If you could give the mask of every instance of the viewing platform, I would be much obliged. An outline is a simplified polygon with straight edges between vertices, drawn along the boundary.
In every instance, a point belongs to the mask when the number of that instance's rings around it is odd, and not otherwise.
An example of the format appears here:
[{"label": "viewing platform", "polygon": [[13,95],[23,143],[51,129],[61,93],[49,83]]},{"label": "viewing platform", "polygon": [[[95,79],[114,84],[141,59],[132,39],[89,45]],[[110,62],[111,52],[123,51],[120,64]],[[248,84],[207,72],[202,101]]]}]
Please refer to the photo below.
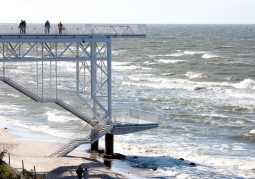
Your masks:
[{"label": "viewing platform", "polygon": [[88,24],[79,24],[63,23],[64,30],[62,30],[62,34],[59,34],[58,28],[58,24],[54,23],[50,24],[50,33],[46,34],[44,30],[46,28],[45,27],[44,23],[27,23],[26,26],[25,30],[25,34],[20,34],[20,32],[19,23],[3,24],[4,23],[0,24],[0,41],[1,43],[3,37],[6,36],[47,36],[84,36],[90,36],[88,37],[94,36],[120,38],[142,38],[146,37],[147,29],[146,25],[144,24]]}]

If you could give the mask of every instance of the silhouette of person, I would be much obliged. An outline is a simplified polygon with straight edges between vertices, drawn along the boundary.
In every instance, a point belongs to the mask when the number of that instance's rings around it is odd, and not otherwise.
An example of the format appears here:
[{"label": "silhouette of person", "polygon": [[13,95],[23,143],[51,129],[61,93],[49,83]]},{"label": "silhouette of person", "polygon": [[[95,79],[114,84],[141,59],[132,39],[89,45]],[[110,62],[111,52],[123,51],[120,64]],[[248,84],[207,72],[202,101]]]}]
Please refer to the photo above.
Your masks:
[{"label": "silhouette of person", "polygon": [[49,34],[50,30],[50,24],[48,20],[47,20],[45,24],[45,26],[46,32],[44,33]]},{"label": "silhouette of person", "polygon": [[77,175],[78,175],[78,179],[82,179],[83,170],[80,165],[76,171]]},{"label": "silhouette of person", "polygon": [[84,179],[88,179],[89,172],[86,167],[83,171],[83,177]]},{"label": "silhouette of person", "polygon": [[26,21],[24,19],[23,24],[23,34],[26,34]]},{"label": "silhouette of person", "polygon": [[22,19],[19,25],[20,30],[20,34],[23,34],[23,24],[24,24]]},{"label": "silhouette of person", "polygon": [[59,34],[62,34],[63,25],[60,21],[58,25]]}]

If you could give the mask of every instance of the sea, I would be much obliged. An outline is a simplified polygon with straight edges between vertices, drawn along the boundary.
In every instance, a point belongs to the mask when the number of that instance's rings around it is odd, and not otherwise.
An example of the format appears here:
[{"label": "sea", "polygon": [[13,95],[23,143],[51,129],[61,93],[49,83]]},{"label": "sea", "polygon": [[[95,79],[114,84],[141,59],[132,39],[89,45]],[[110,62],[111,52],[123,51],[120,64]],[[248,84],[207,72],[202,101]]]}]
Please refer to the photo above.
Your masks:
[{"label": "sea", "polygon": [[[122,160],[123,164],[112,162],[111,167],[116,171],[121,171],[129,178],[133,178],[132,174],[139,178],[177,178],[181,179],[196,178],[238,179],[255,178],[255,25],[147,25],[147,38],[112,39],[112,108],[137,109],[156,113],[159,117],[159,128],[123,135],[114,135],[114,152],[123,154],[127,157]],[[35,138],[39,135],[52,140],[62,137],[68,137],[84,124],[81,120],[54,104],[48,103],[37,103],[0,81],[0,118],[1,126],[15,126],[31,132]],[[74,87],[69,83],[75,84],[75,62],[63,62],[60,70],[74,74],[65,76],[62,80],[63,89],[69,90]],[[12,65],[16,72],[20,72],[22,79],[29,72],[29,68],[24,69],[20,63],[16,63]],[[104,140],[100,139],[99,146],[104,149]],[[28,138],[32,136],[23,134]]]}]

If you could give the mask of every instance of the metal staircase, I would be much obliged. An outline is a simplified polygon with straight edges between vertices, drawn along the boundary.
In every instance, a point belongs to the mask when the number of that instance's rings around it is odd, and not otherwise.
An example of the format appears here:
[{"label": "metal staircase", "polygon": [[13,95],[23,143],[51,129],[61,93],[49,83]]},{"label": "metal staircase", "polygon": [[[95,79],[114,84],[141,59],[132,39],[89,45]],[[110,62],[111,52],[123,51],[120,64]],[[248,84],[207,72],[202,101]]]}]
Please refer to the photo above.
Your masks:
[{"label": "metal staircase", "polygon": [[44,103],[47,102],[54,102],[58,105],[70,112],[84,121],[88,123],[93,126],[95,125],[95,122],[88,116],[80,112],[80,111],[69,105],[60,99],[49,99],[45,100],[36,94],[17,83],[9,78],[5,77],[4,79],[3,77],[3,82],[14,88],[32,99],[38,102]]},{"label": "metal staircase", "polygon": [[[83,132],[82,131],[78,132],[69,138],[70,141],[66,144],[65,144],[59,149],[54,153],[50,156],[64,156],[66,155],[82,144],[89,144],[93,143],[109,132],[114,128],[112,127],[114,126],[105,124],[108,120],[108,118],[105,119],[105,120],[98,124],[93,128],[88,136],[84,138],[74,138],[74,137],[79,135]],[[73,138],[75,139],[72,139]]]},{"label": "metal staircase", "polygon": [[93,127],[95,124],[92,119],[88,116],[82,113],[78,110],[77,110],[73,107],[69,105],[60,99],[57,99],[55,103],[57,104],[68,111],[81,119],[86,122],[92,125]]},{"label": "metal staircase", "polygon": [[38,102],[44,102],[43,99],[34,93],[28,90],[14,81],[9,78],[5,77],[4,77],[2,81],[10,86],[24,94],[34,100]]},{"label": "metal staircase", "polygon": [[83,130],[81,130],[73,135],[68,139],[69,142],[63,146],[60,147],[56,152],[51,155],[54,156],[64,156],[82,144],[89,144],[93,143],[113,129],[112,125],[107,124],[109,117],[105,118],[104,115],[99,116],[96,120],[93,120],[88,116],[80,112],[80,111],[69,105],[60,99],[49,99],[45,100],[36,94],[17,83],[9,78],[5,77],[1,80],[5,83],[19,91],[32,99],[38,102],[54,102],[58,105],[70,112],[84,121],[89,124],[89,126],[91,129],[90,134],[86,137],[80,136],[82,137],[77,137],[77,136],[82,134]]}]

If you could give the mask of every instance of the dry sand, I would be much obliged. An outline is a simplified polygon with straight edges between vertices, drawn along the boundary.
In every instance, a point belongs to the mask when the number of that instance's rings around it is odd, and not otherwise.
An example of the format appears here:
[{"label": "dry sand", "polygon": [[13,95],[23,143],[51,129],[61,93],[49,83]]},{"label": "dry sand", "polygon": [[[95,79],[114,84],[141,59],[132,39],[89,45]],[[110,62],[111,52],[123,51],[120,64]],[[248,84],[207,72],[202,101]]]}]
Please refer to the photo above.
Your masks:
[{"label": "dry sand", "polygon": [[[80,154],[72,152],[66,157],[51,157],[50,155],[58,149],[59,145],[53,142],[39,141],[23,140],[19,140],[18,136],[16,136],[7,132],[8,129],[0,129],[0,150],[6,149],[9,154],[10,152],[10,165],[19,171],[22,171],[22,159],[24,162],[24,168],[29,171],[35,167],[37,173],[46,173],[49,179],[56,179],[60,178],[69,179],[77,179],[76,170],[80,164],[83,168],[87,167],[89,171],[90,178],[97,179],[125,179],[122,175],[113,172],[103,164],[95,160],[96,159],[86,158]],[[3,159],[9,164],[8,154]]]}]

